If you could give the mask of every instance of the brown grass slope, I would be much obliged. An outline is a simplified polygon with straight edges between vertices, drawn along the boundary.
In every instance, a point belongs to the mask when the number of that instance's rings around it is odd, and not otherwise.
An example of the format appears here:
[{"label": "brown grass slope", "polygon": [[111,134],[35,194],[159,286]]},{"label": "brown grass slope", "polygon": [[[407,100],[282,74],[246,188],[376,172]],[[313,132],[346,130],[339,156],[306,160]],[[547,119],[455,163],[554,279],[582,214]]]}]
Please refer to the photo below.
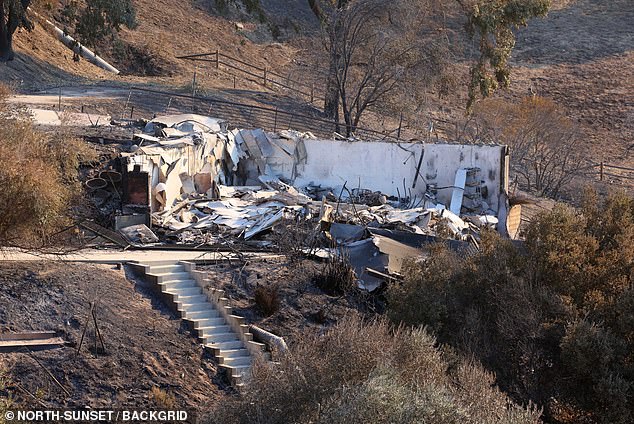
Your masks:
[{"label": "brown grass slope", "polygon": [[[528,27],[518,31],[518,38],[513,60],[514,69],[512,86],[507,90],[501,90],[495,95],[516,100],[527,95],[531,86],[540,96],[549,97],[561,105],[584,133],[584,141],[590,145],[589,157],[594,160],[634,167],[634,41],[631,30],[634,14],[630,0],[554,0],[552,10],[546,18],[533,20]],[[235,23],[242,18],[220,16],[212,10],[213,0],[185,1],[176,4],[166,0],[135,0],[139,25],[135,31],[123,30],[120,38],[135,51],[122,61],[112,56],[104,45],[104,55],[120,68],[134,70],[136,62],[149,61],[162,69],[162,75],[153,77],[135,76],[112,77],[84,61],[75,64],[69,51],[38,27],[31,35],[21,30],[16,37],[17,60],[7,65],[0,65],[0,79],[26,88],[58,84],[63,81],[87,81],[104,80],[137,83],[158,83],[181,89],[191,82],[194,71],[198,70],[198,82],[209,89],[233,88],[233,76],[209,66],[177,60],[176,56],[191,53],[220,51],[261,66],[268,66],[285,74],[290,71],[307,72],[296,64],[298,50],[305,47],[302,42],[276,43],[269,37],[258,37],[262,32],[254,20],[242,19],[245,29],[238,29]],[[430,98],[426,116],[451,120],[463,119],[468,74],[466,64],[462,62],[457,69],[460,84],[453,94],[445,99]],[[276,23],[287,26],[309,22],[302,1],[267,0],[262,3],[266,12]],[[251,81],[238,78],[238,89],[248,91],[251,97],[265,89]],[[240,92],[225,92],[226,96],[241,102]],[[285,6],[292,19],[285,22],[281,12]],[[267,104],[275,103],[275,95],[270,93]]]}]

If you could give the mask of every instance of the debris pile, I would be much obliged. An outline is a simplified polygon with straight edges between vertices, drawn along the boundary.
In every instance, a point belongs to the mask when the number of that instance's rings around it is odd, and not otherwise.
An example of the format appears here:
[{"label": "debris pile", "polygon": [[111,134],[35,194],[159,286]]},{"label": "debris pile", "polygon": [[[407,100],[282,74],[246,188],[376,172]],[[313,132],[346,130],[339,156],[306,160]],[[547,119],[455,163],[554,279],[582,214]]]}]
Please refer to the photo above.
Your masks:
[{"label": "debris pile", "polygon": [[214,242],[227,236],[239,237],[248,240],[270,228],[283,219],[310,219],[311,213],[308,207],[311,199],[293,188],[278,181],[277,190],[270,185],[264,188],[257,186],[218,186],[219,196],[204,196],[189,195],[171,209],[152,214],[153,224],[168,230],[167,236],[179,234],[181,239],[193,240],[205,232],[210,232],[216,235]]},{"label": "debris pile", "polygon": [[[442,240],[449,240],[452,248],[464,254],[476,249],[483,228],[493,228],[504,232],[508,213],[507,180],[508,149],[503,146],[373,142],[369,143],[344,140],[318,140],[313,135],[289,130],[271,133],[258,129],[231,129],[226,121],[199,115],[183,114],[155,118],[145,123],[134,136],[134,144],[122,156],[121,176],[109,173],[87,182],[94,194],[120,183],[121,212],[115,228],[132,244],[183,244],[191,247],[244,246],[271,247],[274,240],[266,234],[290,222],[307,222],[309,227],[324,234],[322,254],[333,255],[332,247],[345,248],[354,267],[361,287],[372,290],[387,278],[398,277],[404,258],[424,255],[420,247]],[[348,190],[348,183],[358,186]]]}]

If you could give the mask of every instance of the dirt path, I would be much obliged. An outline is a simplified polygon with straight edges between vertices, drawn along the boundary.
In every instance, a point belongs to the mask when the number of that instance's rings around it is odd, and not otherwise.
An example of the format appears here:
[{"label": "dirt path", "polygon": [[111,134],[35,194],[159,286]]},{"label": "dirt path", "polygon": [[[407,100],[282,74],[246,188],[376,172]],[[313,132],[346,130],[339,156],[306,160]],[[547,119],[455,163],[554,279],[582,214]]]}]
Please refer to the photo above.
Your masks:
[{"label": "dirt path", "polygon": [[[103,264],[114,264],[131,262],[158,261],[201,261],[205,262],[220,261],[230,259],[235,259],[235,255],[229,253],[215,252],[176,250],[107,250],[87,249],[74,253],[64,255],[42,254],[19,251],[15,249],[4,249],[0,251],[0,264],[7,262],[15,262],[38,261],[46,260],[59,263],[68,262]],[[262,259],[279,257],[279,255],[253,253],[244,255],[247,257],[256,257]]]}]

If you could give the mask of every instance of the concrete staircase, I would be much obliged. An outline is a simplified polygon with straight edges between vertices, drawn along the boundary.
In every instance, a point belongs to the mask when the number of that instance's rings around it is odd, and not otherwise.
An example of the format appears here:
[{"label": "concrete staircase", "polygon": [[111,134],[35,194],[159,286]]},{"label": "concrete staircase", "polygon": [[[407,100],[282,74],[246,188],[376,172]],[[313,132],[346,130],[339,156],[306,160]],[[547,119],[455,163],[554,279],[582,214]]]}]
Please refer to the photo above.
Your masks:
[{"label": "concrete staircase", "polygon": [[186,262],[155,261],[157,262],[129,263],[130,267],[137,273],[142,275],[153,284],[156,292],[185,322],[205,348],[215,356],[221,368],[225,369],[232,384],[240,387],[244,380],[249,377],[253,361],[257,355],[267,356],[264,345],[253,341],[253,336],[248,330],[243,318],[233,314],[228,299],[224,297],[224,291],[216,289],[204,289],[208,282],[205,278],[205,273],[196,270],[194,263]]}]

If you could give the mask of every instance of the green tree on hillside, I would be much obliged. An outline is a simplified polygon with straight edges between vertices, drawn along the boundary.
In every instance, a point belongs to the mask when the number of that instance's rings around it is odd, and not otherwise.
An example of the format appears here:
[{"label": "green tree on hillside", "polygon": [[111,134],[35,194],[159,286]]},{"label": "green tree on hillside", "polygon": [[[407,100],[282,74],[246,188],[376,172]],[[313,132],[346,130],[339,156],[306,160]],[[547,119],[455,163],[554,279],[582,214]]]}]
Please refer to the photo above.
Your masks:
[{"label": "green tree on hillside", "polygon": [[[92,0],[84,2],[71,1],[65,5],[63,14],[83,43],[94,46],[98,40],[111,33],[120,29],[122,25],[132,28],[136,25],[135,18],[135,11],[131,0]],[[32,5],[32,0],[0,0],[0,61],[8,61],[13,60],[14,56],[12,39],[15,32],[20,26],[30,31],[33,29],[33,24],[28,18],[28,8]]]}]

